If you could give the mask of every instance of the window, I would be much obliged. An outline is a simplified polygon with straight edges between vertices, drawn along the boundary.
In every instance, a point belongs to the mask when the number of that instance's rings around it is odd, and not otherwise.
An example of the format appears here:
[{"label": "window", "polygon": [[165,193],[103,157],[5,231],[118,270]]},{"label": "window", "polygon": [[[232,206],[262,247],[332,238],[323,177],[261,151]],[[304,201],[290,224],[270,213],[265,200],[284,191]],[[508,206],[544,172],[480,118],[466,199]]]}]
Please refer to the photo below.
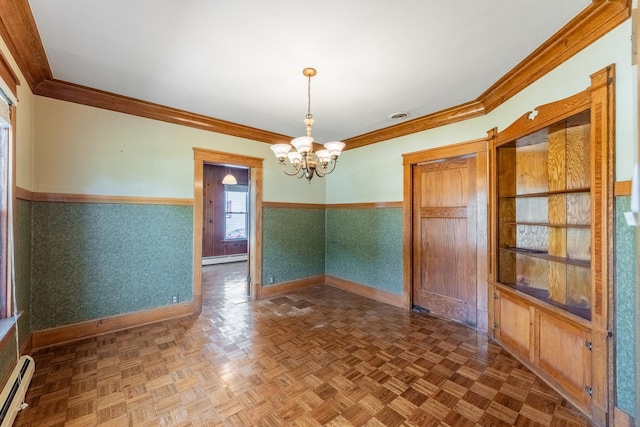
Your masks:
[{"label": "window", "polygon": [[243,240],[247,239],[248,200],[248,186],[242,185],[225,185],[225,228],[224,232],[225,240]]},{"label": "window", "polygon": [[0,89],[0,243],[0,318],[10,317],[13,313],[13,295],[11,275],[11,266],[8,261],[10,260],[9,235],[9,209],[11,205],[9,202],[9,190],[12,183],[10,169],[10,160],[12,155],[11,144],[11,122],[9,101]]}]

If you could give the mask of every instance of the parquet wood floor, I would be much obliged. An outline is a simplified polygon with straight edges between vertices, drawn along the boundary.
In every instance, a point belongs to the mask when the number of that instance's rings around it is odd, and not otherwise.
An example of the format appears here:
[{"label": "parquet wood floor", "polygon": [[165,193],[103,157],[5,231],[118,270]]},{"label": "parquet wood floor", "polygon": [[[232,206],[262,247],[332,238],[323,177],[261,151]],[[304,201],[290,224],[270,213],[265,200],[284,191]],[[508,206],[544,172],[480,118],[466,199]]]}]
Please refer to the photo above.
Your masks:
[{"label": "parquet wood floor", "polygon": [[244,295],[246,267],[239,265],[205,267],[204,307],[201,315],[139,327],[34,352],[36,371],[27,395],[28,408],[19,413],[15,426],[430,426],[586,426],[587,420],[549,387],[486,337],[464,326],[423,314],[409,312],[326,286],[318,286],[250,303]]}]

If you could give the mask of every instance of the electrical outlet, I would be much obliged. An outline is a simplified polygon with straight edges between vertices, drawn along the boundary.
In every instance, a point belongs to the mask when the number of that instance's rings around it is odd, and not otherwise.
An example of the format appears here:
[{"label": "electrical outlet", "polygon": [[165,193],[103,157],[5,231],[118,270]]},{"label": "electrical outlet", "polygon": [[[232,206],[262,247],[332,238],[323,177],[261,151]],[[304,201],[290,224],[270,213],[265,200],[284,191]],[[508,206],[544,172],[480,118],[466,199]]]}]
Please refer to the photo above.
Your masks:
[{"label": "electrical outlet", "polygon": [[175,304],[179,302],[179,297],[178,295],[174,295],[172,298],[172,303],[174,303]]},{"label": "electrical outlet", "polygon": [[274,276],[269,276],[268,279],[269,284],[274,284]]}]

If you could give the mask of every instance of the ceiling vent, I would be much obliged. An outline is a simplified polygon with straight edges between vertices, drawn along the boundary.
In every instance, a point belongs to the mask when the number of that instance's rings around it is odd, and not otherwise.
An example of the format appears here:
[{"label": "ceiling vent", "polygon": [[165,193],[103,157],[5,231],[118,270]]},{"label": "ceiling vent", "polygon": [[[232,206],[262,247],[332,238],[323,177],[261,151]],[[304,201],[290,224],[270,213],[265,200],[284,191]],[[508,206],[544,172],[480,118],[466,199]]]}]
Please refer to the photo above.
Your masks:
[{"label": "ceiling vent", "polygon": [[401,120],[406,119],[410,117],[410,113],[404,112],[397,112],[390,115],[389,114],[389,119],[394,120]]}]

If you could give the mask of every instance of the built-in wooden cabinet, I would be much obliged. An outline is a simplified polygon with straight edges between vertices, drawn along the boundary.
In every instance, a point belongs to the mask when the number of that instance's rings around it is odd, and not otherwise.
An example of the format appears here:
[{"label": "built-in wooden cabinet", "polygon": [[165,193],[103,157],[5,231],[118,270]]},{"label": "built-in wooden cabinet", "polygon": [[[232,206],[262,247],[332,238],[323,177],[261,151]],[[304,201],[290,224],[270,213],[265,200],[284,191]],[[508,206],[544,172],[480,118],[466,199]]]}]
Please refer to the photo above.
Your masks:
[{"label": "built-in wooden cabinet", "polygon": [[607,367],[609,319],[608,314],[611,251],[612,171],[612,134],[613,68],[609,67],[591,76],[591,86],[585,91],[565,99],[539,107],[534,111],[526,114],[501,132],[490,131],[491,149],[491,295],[493,306],[490,312],[493,337],[586,412],[598,424],[605,424],[609,412]]}]

